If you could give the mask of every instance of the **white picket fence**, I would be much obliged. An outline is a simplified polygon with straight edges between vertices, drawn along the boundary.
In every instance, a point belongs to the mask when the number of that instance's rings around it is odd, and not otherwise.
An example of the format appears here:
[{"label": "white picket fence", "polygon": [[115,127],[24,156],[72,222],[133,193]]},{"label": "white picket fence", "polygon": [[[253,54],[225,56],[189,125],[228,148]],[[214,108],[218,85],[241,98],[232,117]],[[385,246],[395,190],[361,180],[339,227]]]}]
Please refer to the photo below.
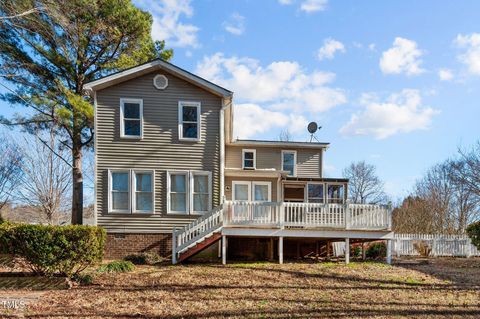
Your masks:
[{"label": "white picket fence", "polygon": [[[394,234],[394,238],[392,241],[392,251],[393,255],[398,257],[403,256],[418,256],[420,255],[413,245],[415,241],[426,241],[432,249],[431,256],[444,256],[465,257],[480,256],[480,252],[471,242],[470,238],[466,235],[446,235],[414,234]],[[344,256],[345,250],[345,241],[333,243],[333,253],[335,257]]]},{"label": "white picket fence", "polygon": [[480,256],[480,252],[471,242],[470,238],[466,235],[446,235],[416,234],[395,234],[393,242],[393,254],[397,256],[418,256],[419,254],[414,247],[414,241],[424,241],[428,243],[432,249],[431,256],[452,256],[461,257]]}]

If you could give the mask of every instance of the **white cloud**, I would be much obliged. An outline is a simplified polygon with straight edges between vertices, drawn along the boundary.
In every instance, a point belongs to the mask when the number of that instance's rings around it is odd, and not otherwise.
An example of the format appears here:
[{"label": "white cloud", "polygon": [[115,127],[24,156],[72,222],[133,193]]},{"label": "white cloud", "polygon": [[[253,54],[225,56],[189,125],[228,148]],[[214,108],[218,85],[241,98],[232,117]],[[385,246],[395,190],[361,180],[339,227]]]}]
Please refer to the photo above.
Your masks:
[{"label": "white cloud", "polygon": [[375,43],[371,43],[368,45],[368,49],[371,51],[376,51],[376,45]]},{"label": "white cloud", "polygon": [[299,132],[299,130],[304,130],[307,124],[307,120],[302,115],[294,114],[287,115],[281,112],[268,110],[263,108],[256,104],[248,103],[243,104],[235,104],[235,113],[234,138],[246,139],[251,138],[259,134],[263,134],[275,129],[280,132],[282,128],[287,128],[291,134],[295,134]]},{"label": "white cloud", "polygon": [[276,110],[285,109],[299,111],[323,112],[347,101],[344,90],[327,86],[336,78],[334,73],[318,71],[308,73],[295,61],[276,61],[262,67],[257,60],[246,57],[226,57],[221,53],[217,53],[211,56],[207,56],[197,65],[195,73],[214,82],[222,85],[234,91],[236,98],[243,102],[254,103],[265,103]]},{"label": "white cloud", "polygon": [[153,40],[166,40],[167,46],[176,47],[198,47],[199,45],[197,35],[199,28],[192,24],[185,23],[180,21],[183,16],[189,18],[193,16],[193,8],[191,5],[191,0],[161,0],[157,1],[139,0],[135,0],[135,4],[145,10],[147,10],[153,15],[152,36]]},{"label": "white cloud", "polygon": [[237,13],[233,13],[230,17],[230,19],[229,20],[224,22],[223,25],[226,31],[232,34],[237,35],[242,35],[245,31],[245,17]]},{"label": "white cloud", "polygon": [[334,39],[330,38],[324,40],[324,44],[323,45],[318,51],[317,56],[319,60],[329,59],[333,59],[335,55],[336,52],[340,52],[344,53],[346,51],[345,48],[344,44]]},{"label": "white cloud", "polygon": [[465,49],[465,52],[458,56],[459,61],[466,65],[469,72],[476,75],[480,75],[480,33],[473,33],[466,35],[458,34],[454,42],[459,48]]},{"label": "white cloud", "polygon": [[383,73],[388,74],[399,74],[404,73],[408,75],[417,75],[422,73],[425,71],[420,66],[422,62],[420,58],[423,54],[422,50],[418,49],[416,42],[405,38],[397,37],[393,43],[393,47],[383,52],[379,65]]},{"label": "white cloud", "polygon": [[327,8],[328,0],[306,0],[302,2],[300,6],[300,10],[307,12],[310,12],[323,11]]},{"label": "white cloud", "polygon": [[283,5],[288,5],[292,4],[292,0],[278,0],[279,3]]},{"label": "white cloud", "polygon": [[340,129],[340,133],[344,135],[372,135],[377,139],[383,139],[398,133],[406,133],[418,130],[426,130],[431,126],[432,117],[439,112],[432,108],[422,105],[421,93],[417,90],[406,89],[397,94],[392,94],[385,102],[379,102],[375,95],[367,94],[362,96],[360,103],[365,106],[364,110],[356,114],[353,114],[349,122]]},{"label": "white cloud", "polygon": [[276,61],[264,66],[257,60],[247,57],[226,57],[221,53],[217,53],[211,56],[206,56],[197,65],[195,73],[209,80],[219,84],[235,92],[235,126],[236,134],[242,138],[246,138],[269,132],[273,129],[287,128],[293,134],[304,134],[307,122],[306,118],[318,117],[318,113],[324,112],[338,105],[346,103],[347,99],[344,91],[330,86],[335,78],[335,73],[319,71],[307,72],[296,61]]},{"label": "white cloud", "polygon": [[451,70],[442,68],[444,69],[440,69],[438,72],[439,79],[442,81],[450,81],[452,80],[454,76]]}]

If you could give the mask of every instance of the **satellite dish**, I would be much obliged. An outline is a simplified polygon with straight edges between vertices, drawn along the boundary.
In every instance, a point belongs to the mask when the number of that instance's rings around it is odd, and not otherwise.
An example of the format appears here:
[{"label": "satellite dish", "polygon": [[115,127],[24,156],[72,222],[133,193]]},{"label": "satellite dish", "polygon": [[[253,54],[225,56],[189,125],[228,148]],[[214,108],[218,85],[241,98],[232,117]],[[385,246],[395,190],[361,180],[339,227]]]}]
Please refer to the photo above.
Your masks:
[{"label": "satellite dish", "polygon": [[314,134],[320,129],[321,129],[316,122],[310,122],[307,127],[308,132],[311,134],[310,141],[311,143],[314,138],[318,143],[318,139],[315,136]]},{"label": "satellite dish", "polygon": [[318,126],[316,122],[310,122],[307,127],[308,130],[310,134],[314,134],[318,129]]}]

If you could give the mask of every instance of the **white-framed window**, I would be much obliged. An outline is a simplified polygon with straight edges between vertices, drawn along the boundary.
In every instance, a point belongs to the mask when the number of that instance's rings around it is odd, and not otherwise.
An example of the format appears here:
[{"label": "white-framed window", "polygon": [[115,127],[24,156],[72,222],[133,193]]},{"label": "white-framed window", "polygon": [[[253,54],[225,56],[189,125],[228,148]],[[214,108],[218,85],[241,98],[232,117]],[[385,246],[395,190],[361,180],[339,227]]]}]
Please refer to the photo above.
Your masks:
[{"label": "white-framed window", "polygon": [[256,150],[254,149],[243,149],[242,152],[242,169],[256,169]]},{"label": "white-framed window", "polygon": [[271,182],[255,181],[232,181],[232,199],[235,201],[244,201],[267,202],[271,202],[271,190],[272,184]]},{"label": "white-framed window", "polygon": [[140,171],[134,170],[133,173],[133,212],[144,213],[154,213],[154,171]]},{"label": "white-framed window", "polygon": [[188,171],[176,171],[174,172],[168,172],[167,176],[168,180],[167,186],[168,192],[168,213],[184,214],[188,213],[189,204],[187,199],[188,189]]},{"label": "white-framed window", "polygon": [[120,136],[123,138],[142,138],[143,134],[143,99],[120,98]]},{"label": "white-framed window", "polygon": [[212,177],[211,172],[203,171],[167,171],[167,212],[173,214],[202,214],[212,209]]},{"label": "white-framed window", "polygon": [[179,139],[186,141],[200,141],[201,129],[201,102],[194,102],[180,101],[178,109],[179,122],[178,126],[179,134]]},{"label": "white-framed window", "polygon": [[109,194],[108,211],[114,213],[130,213],[131,209],[130,179],[130,170],[108,170],[108,188]]},{"label": "white-framed window", "polygon": [[251,182],[247,181],[232,181],[232,199],[235,201],[251,201]]},{"label": "white-framed window", "polygon": [[193,213],[204,213],[211,210],[211,190],[212,180],[211,172],[191,172],[191,199],[192,203],[191,205]]},{"label": "white-framed window", "polygon": [[325,185],[322,183],[308,183],[307,186],[307,202],[312,203],[324,203],[325,201],[325,193],[324,189]]},{"label": "white-framed window", "polygon": [[296,173],[297,166],[296,168],[297,158],[297,152],[295,151],[286,150],[282,150],[281,154],[282,168],[283,171],[289,171],[288,176],[296,176],[297,172]]},{"label": "white-framed window", "polygon": [[265,182],[256,181],[252,182],[252,193],[253,191],[252,197],[253,201],[258,202],[271,202],[271,182]]},{"label": "white-framed window", "polygon": [[343,184],[327,184],[327,199],[328,203],[335,203],[342,204],[344,203],[345,189]]}]

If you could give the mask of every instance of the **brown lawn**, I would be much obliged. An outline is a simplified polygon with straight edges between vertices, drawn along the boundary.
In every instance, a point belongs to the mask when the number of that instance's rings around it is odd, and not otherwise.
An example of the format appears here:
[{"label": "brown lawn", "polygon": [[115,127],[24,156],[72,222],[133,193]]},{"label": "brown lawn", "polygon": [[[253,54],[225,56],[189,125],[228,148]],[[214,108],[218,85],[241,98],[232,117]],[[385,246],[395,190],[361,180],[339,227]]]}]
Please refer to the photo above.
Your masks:
[{"label": "brown lawn", "polygon": [[[431,259],[429,263],[412,265],[398,264],[391,266],[380,263],[353,263],[347,266],[339,263],[289,263],[282,265],[270,263],[257,263],[253,264],[233,263],[225,267],[217,264],[197,264],[173,266],[139,266],[133,273],[113,274],[104,274],[97,277],[93,285],[78,287],[65,291],[48,291],[40,294],[18,291],[2,291],[0,296],[37,294],[27,305],[23,313],[24,317],[45,318],[204,318],[244,317],[251,318],[480,318],[480,259]],[[12,312],[3,317],[15,317],[19,312]]]}]

